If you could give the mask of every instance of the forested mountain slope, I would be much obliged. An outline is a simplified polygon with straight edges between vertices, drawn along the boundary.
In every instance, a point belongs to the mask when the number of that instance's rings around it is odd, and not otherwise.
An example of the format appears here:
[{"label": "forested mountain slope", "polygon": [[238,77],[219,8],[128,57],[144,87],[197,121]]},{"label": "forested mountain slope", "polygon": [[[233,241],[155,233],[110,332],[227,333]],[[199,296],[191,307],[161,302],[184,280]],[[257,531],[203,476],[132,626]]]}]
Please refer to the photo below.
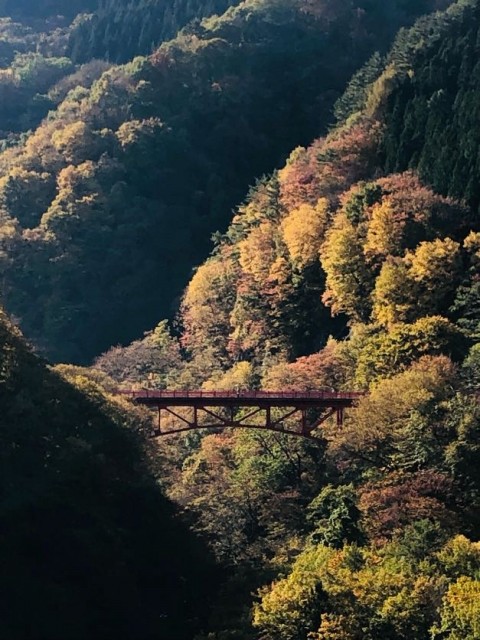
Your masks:
[{"label": "forested mountain slope", "polygon": [[2,633],[11,640],[110,638],[151,638],[155,637],[191,639],[207,609],[207,602],[196,588],[196,584],[203,583],[206,596],[212,575],[204,550],[178,521],[173,507],[161,493],[146,463],[139,433],[142,428],[148,429],[148,417],[116,401],[107,400],[102,384],[109,386],[107,379],[64,368],[61,373],[49,369],[29,352],[20,336],[0,311],[0,394],[1,490],[0,494],[1,530],[1,603]]},{"label": "forested mountain slope", "polygon": [[[9,592],[3,617],[7,635],[14,638],[96,637],[156,637],[210,640],[477,640],[480,636],[480,347],[480,224],[477,197],[477,43],[480,26],[480,0],[461,0],[399,33],[389,54],[369,56],[379,44],[379,29],[402,11],[425,10],[416,3],[247,2],[182,34],[150,56],[107,71],[92,85],[73,89],[38,130],[0,156],[1,254],[2,294],[35,341],[64,358],[85,359],[113,340],[128,338],[161,319],[212,229],[220,227],[211,256],[196,270],[182,298],[176,336],[163,320],[146,337],[103,354],[90,372],[66,365],[52,371],[31,355],[2,315],[0,323],[0,420],[4,478],[2,548]],[[366,391],[340,428],[333,421],[323,424],[316,440],[292,439],[264,430],[227,430],[158,439],[147,451],[168,494],[229,571],[209,619],[201,597],[212,589],[197,545],[172,517],[173,509],[158,492],[131,425],[148,428],[145,414],[104,396],[116,384],[175,388],[301,390],[329,388]],[[258,181],[230,219],[230,205],[256,173]],[[333,110],[333,102],[360,59],[369,61],[353,78]],[[339,124],[325,137],[311,141],[335,112]],[[19,603],[29,602],[31,618],[18,614]],[[276,162],[282,168],[267,177],[258,177]],[[281,157],[302,141],[282,167]]]},{"label": "forested mountain slope", "polygon": [[76,87],[89,88],[95,79],[110,66],[105,59],[125,62],[140,54],[149,54],[162,42],[174,37],[181,28],[190,21],[224,11],[232,3],[223,1],[189,3],[170,0],[166,1],[134,2],[123,0],[106,1],[99,4],[97,0],[72,2],[53,1],[12,3],[6,0],[0,1],[0,147],[7,145],[11,146],[21,140],[21,134],[37,127],[50,110],[54,110],[70,90]]},{"label": "forested mountain slope", "polygon": [[[193,353],[209,354],[213,361],[228,366],[241,359],[259,364],[271,355],[290,359],[313,352],[332,332],[340,337],[347,327],[363,326],[361,340],[381,340],[377,334],[417,321],[424,316],[440,316],[472,337],[478,333],[478,305],[475,301],[477,234],[480,224],[467,180],[454,199],[435,191],[412,171],[384,175],[385,148],[394,146],[389,127],[395,96],[417,76],[430,51],[435,62],[439,43],[450,42],[453,52],[457,43],[474,40],[480,24],[477,2],[459,2],[446,12],[421,21],[412,30],[400,34],[376,80],[370,86],[353,83],[339,104],[348,117],[325,139],[318,139],[310,147],[296,149],[283,169],[258,183],[238,210],[226,234],[217,238],[218,244],[210,259],[198,269],[187,289],[182,303],[183,345]],[[465,58],[455,55],[445,61],[451,77],[461,76]],[[475,174],[476,156],[463,154],[463,170]],[[457,126],[457,116],[453,114],[444,127]],[[464,91],[450,98],[458,106]],[[468,83],[472,92],[476,76],[471,75]],[[461,133],[467,138],[470,134],[466,125]],[[476,125],[472,124],[471,136],[475,139]],[[411,114],[409,127],[417,125]],[[468,47],[464,57],[472,58]]]},{"label": "forested mountain slope", "polygon": [[43,19],[58,16],[63,16],[73,19],[77,14],[95,9],[98,5],[98,0],[0,0],[0,16],[7,16],[15,18],[26,19],[39,18]]},{"label": "forested mountain slope", "polygon": [[74,62],[85,62],[93,58],[104,58],[119,63],[124,63],[137,55],[148,55],[163,42],[176,36],[178,31],[193,20],[199,20],[207,16],[220,15],[230,6],[239,4],[239,0],[165,0],[150,0],[140,3],[129,0],[102,0],[96,11],[77,21],[70,35],[69,42],[69,54]]},{"label": "forested mountain slope", "polygon": [[[411,31],[401,32],[372,85],[361,80],[375,76],[372,68],[355,77],[337,108],[341,124],[325,138],[295,150],[283,168],[258,183],[237,211],[227,232],[218,236],[214,253],[194,274],[182,300],[180,341],[169,335],[164,322],[142,341],[106,354],[95,365],[125,384],[214,389],[356,389],[369,391],[339,429],[334,423],[323,426],[316,444],[267,433],[233,430],[189,440],[161,441],[158,451],[168,469],[169,494],[194,517],[195,528],[207,535],[216,556],[236,567],[236,590],[248,594],[261,584],[250,613],[235,607],[241,599],[236,591],[227,616],[222,608],[212,622],[210,639],[234,638],[276,640],[478,640],[480,629],[480,525],[479,428],[478,386],[480,378],[478,275],[480,260],[480,222],[466,183],[455,199],[419,178],[412,160],[409,171],[387,173],[384,163],[397,144],[390,128],[398,95],[429,67],[442,70],[435,51],[445,45],[445,91],[466,63],[459,50],[474,60],[467,43],[475,41],[480,24],[477,0],[470,0],[416,24]],[[464,93],[461,89],[441,118],[445,128],[457,126],[457,111]],[[412,108],[408,125],[414,132],[424,113]],[[433,91],[423,90],[433,109],[440,81],[435,74]],[[463,137],[476,136],[476,122],[463,120]],[[464,170],[476,171],[476,154],[464,154]],[[416,138],[420,151],[429,129]],[[475,73],[468,78],[472,93],[477,79]]]},{"label": "forested mountain slope", "polygon": [[332,105],[351,73],[376,49],[386,47],[398,24],[431,7],[433,3],[373,2],[345,6],[332,1],[249,0],[220,18],[213,18],[162,47],[154,55],[108,71],[90,88],[74,88],[46,121],[19,146],[6,150],[0,157],[0,194],[2,229],[2,296],[9,311],[19,320],[28,337],[55,359],[86,361],[113,343],[128,341],[174,309],[173,301],[187,280],[190,269],[206,255],[210,233],[226,226],[232,207],[255,177],[276,166],[295,145],[307,142],[330,122]]},{"label": "forested mountain slope", "polygon": [[13,21],[11,17],[0,17],[0,150],[4,149],[21,143],[30,130],[36,128],[48,114],[50,110],[54,110],[63,99],[69,90],[78,86],[88,88],[110,65],[104,61],[89,61],[86,65],[76,66],[66,55],[69,30],[69,21],[60,17],[41,20],[30,20],[20,17]]},{"label": "forested mountain slope", "polygon": [[477,157],[480,140],[479,119],[479,75],[480,71],[479,46],[479,20],[480,6],[474,3],[466,14],[466,19],[449,30],[447,37],[437,39],[428,46],[421,48],[415,56],[411,66],[413,73],[403,76],[390,93],[386,107],[385,120],[386,128],[384,144],[385,166],[388,171],[404,170],[408,167],[418,169],[419,175],[441,193],[464,199],[477,211],[480,204],[480,169]]}]

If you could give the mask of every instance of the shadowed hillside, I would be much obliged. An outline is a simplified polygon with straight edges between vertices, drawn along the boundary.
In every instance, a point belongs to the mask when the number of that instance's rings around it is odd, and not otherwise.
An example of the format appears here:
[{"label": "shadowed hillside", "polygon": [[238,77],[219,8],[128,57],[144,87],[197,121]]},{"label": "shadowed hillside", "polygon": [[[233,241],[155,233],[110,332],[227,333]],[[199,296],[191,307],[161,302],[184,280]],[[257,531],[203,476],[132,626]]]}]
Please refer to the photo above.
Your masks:
[{"label": "shadowed hillside", "polygon": [[[0,606],[3,632],[11,640],[54,640],[117,637],[127,639],[161,637],[190,639],[208,610],[206,600],[195,585],[210,585],[205,551],[178,520],[173,507],[161,493],[146,463],[139,432],[148,425],[148,417],[120,403],[106,399],[103,388],[92,377],[77,371],[68,381],[33,356],[2,313],[0,317],[0,425],[2,489],[0,493],[2,602]],[[96,376],[97,381],[108,385],[108,379]]]}]

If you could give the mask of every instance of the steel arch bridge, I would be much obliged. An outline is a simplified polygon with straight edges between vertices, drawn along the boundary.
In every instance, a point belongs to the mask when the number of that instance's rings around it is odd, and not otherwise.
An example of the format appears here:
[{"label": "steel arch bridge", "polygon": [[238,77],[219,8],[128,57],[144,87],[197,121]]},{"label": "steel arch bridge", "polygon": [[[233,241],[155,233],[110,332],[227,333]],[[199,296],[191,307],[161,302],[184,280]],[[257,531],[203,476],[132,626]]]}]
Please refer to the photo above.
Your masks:
[{"label": "steel arch bridge", "polygon": [[[335,416],[338,428],[343,425],[345,410],[354,406],[364,394],[357,392],[309,391],[306,392],[290,391],[273,392],[267,391],[181,391],[119,390],[118,394],[130,398],[135,404],[142,405],[157,412],[157,421],[151,435],[155,437],[165,436],[203,429],[235,428],[264,430],[311,439],[318,439],[314,431],[328,419]],[[177,426],[165,425],[163,420],[168,416],[175,421]],[[182,415],[178,409],[189,409],[188,415]]]}]

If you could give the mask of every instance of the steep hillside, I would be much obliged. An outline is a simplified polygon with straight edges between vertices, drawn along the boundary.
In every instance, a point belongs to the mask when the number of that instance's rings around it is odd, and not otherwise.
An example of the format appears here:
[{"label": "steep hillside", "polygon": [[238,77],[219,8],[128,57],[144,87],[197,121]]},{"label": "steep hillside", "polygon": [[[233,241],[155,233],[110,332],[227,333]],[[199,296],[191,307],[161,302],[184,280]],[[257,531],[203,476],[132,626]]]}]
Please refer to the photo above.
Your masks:
[{"label": "steep hillside", "polygon": [[[30,354],[4,319],[0,326],[0,426],[4,434],[3,459],[6,582],[12,585],[3,616],[7,636],[22,638],[49,638],[77,636],[225,640],[477,640],[480,636],[480,287],[480,225],[476,195],[476,41],[480,21],[479,0],[458,0],[446,11],[422,19],[399,33],[389,54],[373,55],[380,27],[405,11],[426,9],[417,3],[247,2],[195,27],[149,57],[109,70],[90,88],[73,89],[50,118],[21,145],[0,156],[1,261],[3,296],[36,341],[64,357],[87,358],[113,339],[126,339],[163,316],[212,228],[222,228],[210,257],[196,270],[181,300],[176,336],[164,320],[142,339],[103,354],[90,372],[65,365],[52,372]],[[158,492],[129,424],[149,428],[144,414],[105,398],[105,390],[118,383],[163,388],[306,390],[328,388],[365,391],[340,428],[334,420],[324,423],[313,441],[261,430],[227,429],[160,439],[148,449],[167,492],[229,572],[209,617],[192,585],[196,579],[205,595],[211,589],[195,543],[172,518],[172,508]],[[280,170],[258,180],[226,226],[231,203],[256,171],[258,177],[300,141],[309,146],[297,147]],[[335,112],[339,124],[326,137],[310,141]],[[333,108],[333,101],[360,59],[366,61]],[[17,614],[24,601],[31,603],[32,618]]]},{"label": "steep hillside", "polygon": [[[476,207],[438,192],[413,170],[385,173],[385,152],[396,149],[389,127],[393,97],[416,77],[418,60],[427,66],[438,45],[450,43],[447,49],[463,51],[479,26],[478,0],[464,1],[400,34],[383,67],[375,59],[354,79],[336,109],[342,123],[325,138],[295,150],[282,170],[259,182],[237,211],[225,235],[218,234],[213,254],[195,273],[182,300],[180,341],[170,335],[165,324],[124,350],[117,348],[100,357],[96,366],[125,384],[214,389],[357,389],[369,392],[348,415],[342,430],[333,421],[323,426],[315,443],[291,439],[259,429],[255,432],[229,431],[161,442],[158,448],[168,472],[168,494],[192,515],[194,526],[206,535],[215,554],[235,567],[234,595],[220,605],[211,623],[210,639],[234,638],[276,640],[477,640],[479,632],[480,507],[479,445],[480,414],[477,394],[480,375],[478,270],[480,262],[480,226]],[[462,56],[446,60],[445,82],[459,74]],[[463,156],[469,170],[476,166],[476,154]],[[457,122],[445,112],[445,128]],[[409,127],[417,127],[413,110]],[[260,586],[253,601],[247,597]],[[462,92],[451,100],[460,104]],[[477,122],[471,122],[473,140]]]},{"label": "steep hillside", "polygon": [[[350,87],[341,102],[346,113],[361,109],[328,136],[294,152],[285,167],[252,190],[245,204],[238,209],[226,234],[217,238],[217,246],[211,258],[196,271],[182,302],[183,344],[195,359],[207,360],[206,371],[246,359],[259,365],[271,356],[290,359],[311,353],[324,344],[331,333],[341,338],[348,327],[362,327],[362,342],[380,341],[377,335],[414,323],[427,316],[442,316],[445,320],[477,336],[479,315],[475,281],[478,221],[475,211],[462,202],[437,194],[412,171],[378,177],[383,168],[385,146],[393,143],[389,137],[390,103],[404,82],[409,85],[420,56],[418,49],[419,35],[429,33],[424,48],[435,56],[436,43],[453,42],[474,31],[479,22],[476,4],[460,2],[445,13],[419,22],[411,31],[401,34],[374,84],[359,86],[354,96]],[[470,164],[465,160],[465,171],[475,171],[476,161],[472,155]],[[449,339],[445,344],[448,355],[456,352]],[[461,68],[449,67],[453,77]],[[459,196],[466,197],[467,183]]]},{"label": "steep hillside", "polygon": [[432,39],[414,55],[410,65],[411,72],[401,76],[389,93],[384,119],[386,124],[384,147],[386,170],[391,171],[403,170],[409,167],[418,169],[419,175],[440,193],[464,199],[477,211],[480,205],[480,170],[477,158],[480,139],[480,131],[478,126],[479,110],[479,22],[480,6],[475,2],[467,5],[462,19],[450,28],[446,37]]},{"label": "steep hillside", "polygon": [[6,16],[24,19],[43,19],[51,17],[64,16],[72,19],[79,13],[95,9],[98,5],[98,0],[43,0],[40,2],[37,0],[0,0],[0,16]]},{"label": "steep hillside", "polygon": [[127,342],[163,316],[172,314],[175,301],[195,264],[205,257],[212,231],[226,226],[231,208],[254,178],[275,167],[296,144],[307,142],[329,123],[332,105],[351,73],[377,48],[386,46],[399,20],[413,18],[399,10],[405,4],[398,1],[358,3],[357,10],[321,0],[312,3],[262,0],[250,0],[219,18],[213,18],[162,47],[154,55],[108,71],[89,89],[73,89],[54,113],[19,147],[7,151],[0,157],[2,217],[2,296],[9,312],[19,319],[28,337],[55,359],[85,361],[113,343]]},{"label": "steep hillside", "polygon": [[0,313],[0,396],[1,490],[0,495],[1,531],[0,571],[3,588],[0,606],[3,634],[13,640],[136,638],[162,637],[191,639],[207,609],[204,597],[195,585],[208,585],[206,553],[177,520],[173,507],[163,496],[146,464],[137,430],[148,429],[149,418],[115,401],[107,401],[100,383],[109,381],[74,370],[52,371],[29,352],[20,336]]},{"label": "steep hillside", "polygon": [[189,21],[224,11],[232,3],[223,1],[211,3],[199,2],[194,4],[153,0],[141,3],[122,0],[103,2],[85,0],[74,2],[11,2],[4,0],[0,5],[0,148],[17,144],[25,133],[37,127],[50,111],[55,109],[71,89],[78,87],[88,88],[110,66],[105,59],[124,63],[139,54],[149,54],[162,42],[171,38]]},{"label": "steep hillside", "polygon": [[17,21],[9,17],[0,17],[0,150],[17,145],[22,142],[30,130],[36,128],[51,110],[55,109],[71,88],[78,86],[89,88],[95,79],[110,66],[104,61],[94,61],[77,68],[66,55],[69,31],[68,20],[61,18],[38,20],[27,20],[20,16]]},{"label": "steep hillside", "polygon": [[34,51],[41,36],[37,33],[37,37],[32,38],[31,45],[24,53],[14,53],[12,59],[6,51],[7,67],[0,70],[0,148],[5,148],[16,144],[25,137],[25,132],[38,125],[51,109],[55,107],[58,102],[50,91],[58,83],[75,71],[74,67],[70,60],[63,56],[44,56]]},{"label": "steep hillside", "polygon": [[221,15],[230,6],[239,4],[239,0],[158,0],[149,0],[140,4],[127,0],[102,0],[95,12],[77,20],[69,39],[69,54],[74,62],[85,62],[93,58],[104,58],[117,63],[124,63],[138,55],[148,55],[163,42],[175,37],[179,30],[193,20],[198,20],[211,15]]}]

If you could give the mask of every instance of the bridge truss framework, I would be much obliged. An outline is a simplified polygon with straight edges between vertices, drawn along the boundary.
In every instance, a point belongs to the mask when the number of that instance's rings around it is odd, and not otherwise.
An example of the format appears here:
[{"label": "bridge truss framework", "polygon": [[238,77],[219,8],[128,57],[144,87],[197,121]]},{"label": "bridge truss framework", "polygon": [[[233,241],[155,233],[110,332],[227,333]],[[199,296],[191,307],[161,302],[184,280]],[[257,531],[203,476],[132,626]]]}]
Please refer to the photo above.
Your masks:
[{"label": "bridge truss framework", "polygon": [[[135,403],[157,411],[156,425],[152,432],[152,437],[165,436],[203,429],[241,428],[265,430],[317,440],[316,430],[329,418],[335,417],[337,426],[343,426],[345,410],[355,405],[363,394],[354,392],[340,393],[328,391],[295,392],[231,391],[183,391],[121,390],[120,394],[127,396]],[[172,417],[178,426],[165,425],[163,420],[168,416]],[[184,415],[177,410],[184,408],[192,410]]]}]

